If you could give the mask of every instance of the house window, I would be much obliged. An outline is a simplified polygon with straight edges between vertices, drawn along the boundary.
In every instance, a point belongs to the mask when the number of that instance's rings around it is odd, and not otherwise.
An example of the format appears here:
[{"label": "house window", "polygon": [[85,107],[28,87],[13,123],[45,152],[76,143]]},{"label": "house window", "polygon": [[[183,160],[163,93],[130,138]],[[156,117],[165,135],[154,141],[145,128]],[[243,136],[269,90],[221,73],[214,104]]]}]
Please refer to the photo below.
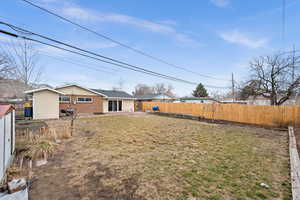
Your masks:
[{"label": "house window", "polygon": [[70,97],[66,96],[60,96],[59,99],[60,102],[70,102]]},{"label": "house window", "polygon": [[78,97],[77,100],[77,102],[82,103],[88,103],[92,102],[92,98],[88,97]]}]

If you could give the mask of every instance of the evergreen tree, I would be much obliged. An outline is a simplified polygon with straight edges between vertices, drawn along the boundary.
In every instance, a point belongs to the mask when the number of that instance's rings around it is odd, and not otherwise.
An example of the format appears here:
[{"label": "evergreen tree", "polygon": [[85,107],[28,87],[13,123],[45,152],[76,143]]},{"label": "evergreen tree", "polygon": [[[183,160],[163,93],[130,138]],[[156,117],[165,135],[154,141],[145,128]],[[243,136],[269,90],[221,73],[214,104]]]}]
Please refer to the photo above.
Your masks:
[{"label": "evergreen tree", "polygon": [[207,97],[208,95],[207,91],[203,85],[204,84],[199,83],[197,87],[196,86],[196,90],[193,91],[193,96],[196,97]]}]

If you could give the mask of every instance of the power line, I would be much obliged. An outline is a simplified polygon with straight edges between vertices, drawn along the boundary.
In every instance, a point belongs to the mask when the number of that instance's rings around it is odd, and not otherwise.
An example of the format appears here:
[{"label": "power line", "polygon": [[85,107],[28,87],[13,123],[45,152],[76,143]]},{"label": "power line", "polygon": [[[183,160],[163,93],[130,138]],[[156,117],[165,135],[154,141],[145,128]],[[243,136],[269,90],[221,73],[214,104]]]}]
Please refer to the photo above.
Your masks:
[{"label": "power line", "polygon": [[54,55],[56,56],[50,55],[47,51],[41,50],[40,49],[37,51],[42,52],[42,55],[60,61],[76,65],[80,65],[86,67],[97,70],[107,73],[115,73],[117,70],[115,68],[106,66],[104,65],[98,66],[102,68],[108,68],[105,70],[113,70],[111,71],[100,70],[100,69],[88,66],[92,64],[84,62],[75,59],[73,58],[71,59],[64,56],[60,56]]},{"label": "power line", "polygon": [[21,38],[30,41],[38,43],[49,46],[55,48],[65,51],[75,54],[90,58],[96,60],[110,64],[123,68],[142,73],[157,77],[166,79],[174,81],[178,81],[194,85],[198,83],[195,83],[183,80],[178,79],[176,78],[170,77],[163,75],[159,75],[144,71],[128,67],[115,63],[104,60],[91,56],[78,52],[67,49],[54,45],[38,40],[15,34],[11,33],[6,31],[0,30],[0,33],[4,33],[4,34],[17,38]]},{"label": "power line", "polygon": [[[130,64],[105,56],[78,47],[50,38],[46,36],[41,35],[13,25],[4,22],[0,22],[0,24],[2,24],[7,26],[18,32],[20,32],[24,34],[33,35],[40,37],[44,39],[49,40],[56,43],[81,51],[85,53],[91,54],[95,56],[103,58],[109,60],[109,61],[104,60],[100,59],[97,60],[99,60],[106,63],[116,65],[117,62],[118,64],[117,66],[125,68],[124,64],[125,65],[129,67],[125,67],[131,70],[136,69],[133,71],[145,72],[148,74],[150,74],[158,76],[162,78],[165,78],[170,80],[183,82],[186,83],[195,85],[197,83],[178,78],[167,75],[166,75],[149,70]],[[45,45],[52,46],[52,47],[71,52],[71,53],[75,53],[79,54],[80,53],[76,51],[72,51],[68,49],[62,48],[58,46],[53,45],[37,40],[35,40],[31,38],[27,38],[23,36],[17,36],[29,40],[41,43]],[[227,88],[225,87],[220,87],[216,86],[206,85],[206,87],[217,88]],[[16,37],[16,33],[10,36]],[[8,35],[12,34],[5,31]],[[80,54],[86,56],[88,56],[85,54]]]},{"label": "power line", "polygon": [[144,56],[152,59],[165,64],[172,67],[183,70],[184,71],[195,74],[202,77],[207,78],[218,80],[227,81],[229,80],[214,77],[207,75],[201,74],[199,73],[185,68],[171,63],[161,58],[159,58],[143,51],[139,50],[124,43],[120,42],[105,35],[95,31],[89,28],[79,24],[53,12],[30,1],[26,0],[22,0],[22,1],[31,5],[51,15],[59,18],[62,20],[72,24],[80,28],[96,35],[107,40],[119,45],[123,47],[133,51]]},{"label": "power line", "polygon": [[95,68],[85,65],[81,63],[76,62],[67,60],[62,58],[60,58],[53,56],[45,54],[42,54],[43,56],[48,57],[55,60],[66,63],[69,63],[75,65],[79,67],[90,69],[96,71],[105,73],[110,74],[114,73],[115,72],[111,72]]},{"label": "power line", "polygon": [[[168,77],[170,78],[171,76],[166,75],[162,74],[149,70],[130,64],[126,63],[122,61],[105,56],[99,54],[91,51],[80,48],[76,46],[59,41],[55,39],[50,38],[46,36],[41,35],[24,29],[10,24],[4,22],[0,22],[0,24],[2,24],[8,26],[14,30],[23,34],[34,35],[44,39],[49,40],[55,43],[62,45],[81,51],[85,53],[91,54],[95,56],[103,58],[120,64],[123,65],[129,66],[129,67],[144,71],[146,72],[155,74],[161,76]],[[182,81],[187,83],[191,83],[195,84],[192,82],[177,78],[173,77],[171,78],[174,79]]]}]

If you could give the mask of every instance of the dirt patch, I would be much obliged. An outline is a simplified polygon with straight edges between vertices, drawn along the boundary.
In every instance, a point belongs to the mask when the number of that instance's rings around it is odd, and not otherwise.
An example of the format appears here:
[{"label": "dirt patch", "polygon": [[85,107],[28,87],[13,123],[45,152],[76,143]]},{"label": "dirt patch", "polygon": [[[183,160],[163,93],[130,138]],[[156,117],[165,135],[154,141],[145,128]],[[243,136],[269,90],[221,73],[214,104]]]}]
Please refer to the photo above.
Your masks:
[{"label": "dirt patch", "polygon": [[[133,116],[121,115],[123,116],[115,116],[91,118],[80,118],[75,121],[76,130],[74,136],[61,152],[54,156],[52,160],[45,166],[34,170],[34,179],[30,193],[30,198],[34,200],[52,200],[79,199],[90,200],[94,199],[107,200],[138,200],[201,199],[205,200],[234,199],[285,199],[290,199],[287,132],[229,125],[211,124],[191,120],[170,118],[151,115]],[[269,188],[260,187],[261,182],[267,184]]]},{"label": "dirt patch", "polygon": [[110,186],[105,184],[106,179],[112,179],[115,173],[113,172],[107,167],[98,162],[91,164],[95,166],[95,169],[84,176],[85,181],[86,179],[85,185],[88,193],[87,197],[91,199],[108,200],[106,199],[127,200],[143,200],[143,197],[136,194],[137,189],[139,188],[138,179],[139,175],[134,175],[131,177],[121,180],[117,186]]}]

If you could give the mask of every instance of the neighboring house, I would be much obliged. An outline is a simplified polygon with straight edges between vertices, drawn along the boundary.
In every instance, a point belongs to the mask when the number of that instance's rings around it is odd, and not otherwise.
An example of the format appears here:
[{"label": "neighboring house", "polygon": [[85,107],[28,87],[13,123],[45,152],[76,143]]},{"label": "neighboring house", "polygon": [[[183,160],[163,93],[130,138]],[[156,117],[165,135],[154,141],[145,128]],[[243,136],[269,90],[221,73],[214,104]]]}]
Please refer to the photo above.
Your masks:
[{"label": "neighboring house", "polygon": [[15,108],[10,105],[0,105],[0,182],[2,181],[5,175],[5,173],[7,169],[10,165],[12,161],[14,153],[15,147],[15,113],[14,109]]},{"label": "neighboring house", "polygon": [[119,112],[134,112],[134,98],[130,95],[125,92],[121,91],[107,90],[91,89],[80,86],[75,84],[65,85],[54,89],[46,88],[28,91],[25,92],[32,95],[33,107],[33,119],[55,119],[59,118],[60,112],[69,108],[74,109],[77,114],[87,113],[98,114],[96,113]]},{"label": "neighboring house", "polygon": [[183,97],[185,98],[181,98],[180,97],[179,102],[190,103],[205,104],[219,103],[220,102],[212,98],[208,97]]},{"label": "neighboring house", "polygon": [[225,104],[246,104],[249,102],[242,100],[235,100],[232,99],[228,100],[219,100],[220,103]]},{"label": "neighboring house", "polygon": [[134,97],[136,102],[135,103],[135,110],[141,111],[142,109],[142,102],[171,102],[175,100],[176,99],[166,94],[135,94]]},{"label": "neighboring house", "polygon": [[[271,103],[270,99],[266,98],[262,96],[249,96],[247,100],[246,99],[247,104],[252,105],[270,105]],[[295,97],[290,97],[292,98],[286,101],[281,105],[284,105],[289,106],[300,105],[300,99]],[[279,98],[281,98],[280,96]],[[296,99],[298,100],[295,100]]]}]

